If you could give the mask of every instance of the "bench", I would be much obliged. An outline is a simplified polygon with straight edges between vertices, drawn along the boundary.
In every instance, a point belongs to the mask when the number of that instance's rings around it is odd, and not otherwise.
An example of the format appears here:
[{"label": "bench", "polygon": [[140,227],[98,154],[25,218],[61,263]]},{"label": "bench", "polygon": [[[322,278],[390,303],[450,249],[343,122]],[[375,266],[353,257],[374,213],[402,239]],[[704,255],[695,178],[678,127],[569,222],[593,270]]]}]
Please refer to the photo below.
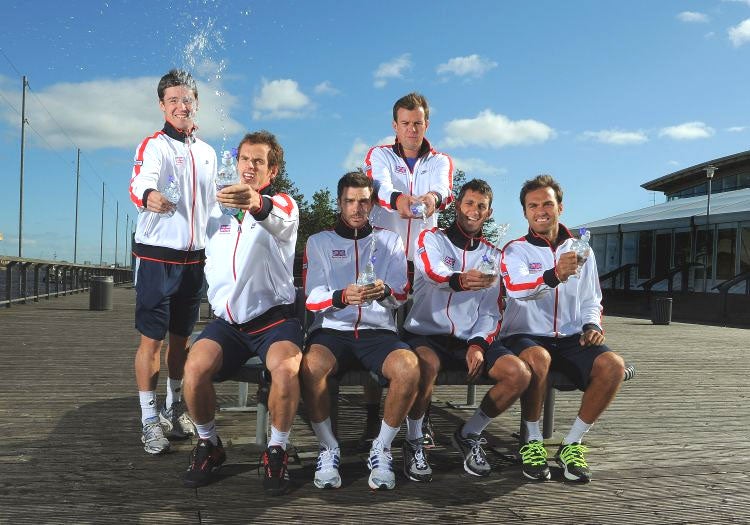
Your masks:
[{"label": "bench", "polygon": [[[269,375],[258,357],[249,360],[231,379],[239,382],[238,405],[230,407],[221,407],[225,411],[257,411],[256,434],[256,444],[266,446],[269,429],[268,408],[268,395],[270,387]],[[563,374],[552,370],[549,375],[548,387],[545,397],[542,425],[544,439],[551,439],[554,429],[556,391],[575,391],[577,387]],[[331,417],[334,424],[337,419],[339,386],[364,386],[371,382],[377,384],[374,374],[362,369],[347,371],[339,380],[329,377],[329,389],[331,396]],[[468,384],[466,380],[466,372],[457,370],[443,370],[438,375],[435,385],[467,386],[467,405],[472,406],[476,385],[490,385],[495,384],[487,378],[481,378],[474,384]],[[258,385],[257,402],[256,407],[250,407],[247,403],[250,383]],[[623,381],[628,381],[636,375],[634,366],[626,363]]]}]

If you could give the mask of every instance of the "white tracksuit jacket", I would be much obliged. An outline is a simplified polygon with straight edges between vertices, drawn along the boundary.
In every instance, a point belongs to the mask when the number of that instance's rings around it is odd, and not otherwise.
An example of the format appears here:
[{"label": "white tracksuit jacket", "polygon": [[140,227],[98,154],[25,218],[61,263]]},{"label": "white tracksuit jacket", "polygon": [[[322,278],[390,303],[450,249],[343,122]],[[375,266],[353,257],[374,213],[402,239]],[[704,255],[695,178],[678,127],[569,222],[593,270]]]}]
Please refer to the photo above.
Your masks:
[{"label": "white tracksuit jacket", "polygon": [[507,295],[507,299],[500,332],[500,337],[518,334],[526,334],[551,337],[564,337],[579,334],[586,328],[602,329],[601,302],[602,297],[594,254],[592,249],[582,268],[580,277],[572,276],[563,284],[555,276],[554,269],[560,255],[571,250],[571,244],[574,240],[568,229],[561,224],[557,241],[554,245],[531,231],[525,236],[509,242],[504,248],[501,263],[501,270]]},{"label": "white tracksuit jacket", "polygon": [[[398,233],[401,237],[405,247],[408,260],[413,260],[414,245],[421,230],[436,227],[438,216],[437,210],[442,210],[453,201],[453,161],[447,154],[438,152],[431,147],[425,138],[413,171],[409,169],[403,154],[401,143],[371,147],[365,159],[366,174],[373,180],[379,203],[373,210],[370,218],[373,226],[387,229]],[[396,202],[401,193],[410,196],[421,196],[433,191],[440,199],[435,213],[425,221],[425,227],[422,226],[422,219],[402,219],[396,210]]]},{"label": "white tracksuit jacket", "polygon": [[493,258],[497,264],[498,250],[484,238],[470,238],[465,236],[455,222],[445,230],[435,228],[423,231],[418,240],[414,263],[415,269],[413,303],[403,327],[411,333],[426,335],[450,335],[482,347],[485,351],[496,336],[500,315],[500,292],[499,279],[491,288],[475,291],[464,291],[459,284],[459,274],[479,267],[484,255]]},{"label": "white tracksuit jacket", "polygon": [[[322,327],[345,331],[384,329],[397,332],[393,311],[405,302],[408,290],[407,263],[401,238],[394,232],[378,228],[373,229],[369,224],[357,230],[346,225],[339,219],[333,230],[317,233],[308,238],[303,266],[307,309],[316,315],[309,332]],[[345,304],[342,300],[342,292],[348,285],[353,284],[369,259],[374,241],[375,275],[386,283],[386,295],[381,301],[374,301],[367,306]]]},{"label": "white tracksuit jacket", "polygon": [[[133,248],[134,254],[140,258],[180,264],[201,262],[204,258],[204,250],[206,243],[206,225],[208,216],[216,201],[215,176],[217,169],[217,158],[213,148],[193,135],[186,137],[166,122],[164,128],[143,140],[136,150],[133,170],[130,182],[130,198],[139,211]],[[181,196],[173,216],[165,217],[145,209],[144,195],[149,192],[166,186],[170,174],[179,182]]]},{"label": "white tracksuit jacket", "polygon": [[299,212],[296,202],[288,195],[274,192],[269,186],[261,190],[263,206],[255,215],[246,212],[241,223],[236,217],[224,215],[217,204],[212,211],[208,226],[209,242],[206,251],[207,257],[205,271],[208,287],[208,299],[216,315],[231,323],[238,324],[247,323],[257,318],[273,307],[295,304],[296,294],[293,279],[293,265],[299,220]]}]

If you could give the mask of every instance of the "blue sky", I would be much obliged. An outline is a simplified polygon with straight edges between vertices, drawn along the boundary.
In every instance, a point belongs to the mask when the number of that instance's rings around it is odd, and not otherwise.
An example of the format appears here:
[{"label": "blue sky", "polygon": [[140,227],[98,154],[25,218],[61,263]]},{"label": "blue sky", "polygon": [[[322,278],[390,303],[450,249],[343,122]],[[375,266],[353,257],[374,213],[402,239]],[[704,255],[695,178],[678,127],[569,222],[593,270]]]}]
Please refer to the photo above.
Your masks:
[{"label": "blue sky", "polygon": [[18,254],[21,75],[28,77],[24,194],[23,256],[50,259],[73,259],[76,148],[82,148],[78,259],[99,262],[102,182],[105,186],[104,261],[114,261],[116,210],[119,204],[118,262],[124,260],[123,226],[137,215],[127,191],[135,145],[163,124],[154,91],[159,77],[173,66],[188,66],[199,78],[200,135],[217,149],[235,145],[245,131],[263,128],[276,133],[285,147],[288,173],[308,199],[320,187],[332,188],[347,168],[361,164],[367,148],[391,136],[391,106],[397,98],[415,89],[425,94],[433,105],[428,138],[470,176],[487,179],[495,190],[494,218],[511,224],[511,237],[526,231],[517,193],[523,181],[539,173],[552,173],[566,189],[563,221],[570,226],[663,202],[664,198],[639,188],[647,181],[703,161],[749,149],[750,0],[682,0],[475,2],[436,1],[419,5],[391,2],[185,0],[168,2],[93,0],[63,7],[61,2],[5,0],[0,48],[0,153],[4,204],[0,209],[0,254]]}]

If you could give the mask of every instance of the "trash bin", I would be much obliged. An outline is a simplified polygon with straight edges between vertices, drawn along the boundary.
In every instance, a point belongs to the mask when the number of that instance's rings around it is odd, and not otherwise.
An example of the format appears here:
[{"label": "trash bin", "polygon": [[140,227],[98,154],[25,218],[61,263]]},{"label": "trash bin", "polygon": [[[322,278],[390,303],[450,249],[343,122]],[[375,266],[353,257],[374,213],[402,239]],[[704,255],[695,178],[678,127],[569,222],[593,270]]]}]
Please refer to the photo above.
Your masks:
[{"label": "trash bin", "polygon": [[672,309],[672,297],[656,297],[652,311],[652,323],[659,325],[667,325],[671,323]]},{"label": "trash bin", "polygon": [[113,306],[112,297],[114,285],[113,276],[92,276],[90,279],[90,299],[89,310],[112,310]]}]

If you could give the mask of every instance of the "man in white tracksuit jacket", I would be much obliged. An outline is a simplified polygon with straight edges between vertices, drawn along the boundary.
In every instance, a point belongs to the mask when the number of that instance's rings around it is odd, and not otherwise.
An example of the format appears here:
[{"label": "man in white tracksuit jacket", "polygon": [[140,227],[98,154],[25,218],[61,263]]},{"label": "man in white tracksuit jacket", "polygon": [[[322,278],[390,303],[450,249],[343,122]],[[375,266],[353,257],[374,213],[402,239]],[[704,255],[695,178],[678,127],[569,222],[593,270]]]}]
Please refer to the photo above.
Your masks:
[{"label": "man in white tracksuit jacket", "polygon": [[595,259],[590,249],[588,256],[580,261],[572,248],[574,240],[567,228],[558,222],[563,209],[561,187],[550,175],[541,175],[526,182],[521,190],[520,199],[530,230],[526,236],[509,242],[504,249],[500,268],[508,296],[499,336],[504,344],[529,365],[532,373],[530,387],[522,398],[522,416],[526,443],[521,448],[524,475],[531,479],[550,479],[547,457],[539,424],[549,368],[562,371],[584,392],[577,418],[556,454],[556,460],[564,470],[565,479],[587,482],[591,476],[584,454],[587,450],[581,443],[582,437],[614,398],[623,379],[624,365],[623,359],[605,346],[601,318],[601,293]]},{"label": "man in white tracksuit jacket", "polygon": [[217,318],[204,329],[191,348],[185,368],[185,397],[190,414],[196,425],[199,439],[192,453],[189,467],[183,478],[184,485],[191,488],[209,484],[226,457],[214,420],[216,397],[213,382],[229,379],[250,357],[259,356],[272,376],[268,403],[271,419],[271,437],[262,458],[264,473],[263,487],[268,495],[283,494],[289,487],[287,444],[300,396],[298,372],[301,360],[302,328],[295,311],[296,294],[292,276],[295,245],[299,221],[299,212],[296,202],[286,194],[274,192],[270,184],[283,165],[283,151],[273,134],[262,131],[246,135],[240,143],[237,154],[239,175],[254,190],[250,204],[235,215],[226,215],[215,205],[209,221],[206,271],[209,301]]},{"label": "man in white tracksuit jacket", "polygon": [[486,441],[480,436],[491,421],[514,403],[528,386],[530,374],[522,362],[495,338],[498,329],[500,293],[497,270],[498,250],[481,236],[483,224],[491,216],[492,190],[485,181],[474,179],[463,185],[456,203],[456,221],[444,231],[437,228],[421,232],[415,255],[415,284],[412,307],[404,324],[405,339],[419,355],[421,375],[419,394],[407,418],[407,441],[422,440],[422,419],[430,399],[435,379],[440,369],[450,367],[468,371],[469,381],[483,374],[496,382],[483,399],[479,407],[468,421],[453,433],[453,444],[464,455],[464,469],[472,475],[487,476],[491,469],[482,446]]},{"label": "man in white tracksuit jacket", "polygon": [[[353,366],[362,366],[377,375],[382,385],[389,385],[379,433],[372,443],[368,459],[371,473],[367,482],[372,489],[392,489],[396,485],[392,465],[391,444],[416,395],[419,379],[418,359],[410,347],[399,339],[393,312],[406,301],[408,287],[406,259],[401,238],[396,233],[371,226],[367,218],[373,205],[373,182],[361,171],[346,173],[338,182],[337,199],[340,213],[334,229],[309,236],[305,253],[305,273],[306,307],[316,315],[311,327],[301,371],[305,404],[320,447],[314,482],[318,488],[337,488],[342,484],[338,469],[340,458],[339,444],[333,433],[330,417],[330,396],[326,382],[330,375],[342,374]],[[431,477],[431,473],[418,469],[427,465],[412,455],[404,458],[404,471],[411,477]],[[375,282],[366,285],[358,282],[358,275],[374,269]]]}]

